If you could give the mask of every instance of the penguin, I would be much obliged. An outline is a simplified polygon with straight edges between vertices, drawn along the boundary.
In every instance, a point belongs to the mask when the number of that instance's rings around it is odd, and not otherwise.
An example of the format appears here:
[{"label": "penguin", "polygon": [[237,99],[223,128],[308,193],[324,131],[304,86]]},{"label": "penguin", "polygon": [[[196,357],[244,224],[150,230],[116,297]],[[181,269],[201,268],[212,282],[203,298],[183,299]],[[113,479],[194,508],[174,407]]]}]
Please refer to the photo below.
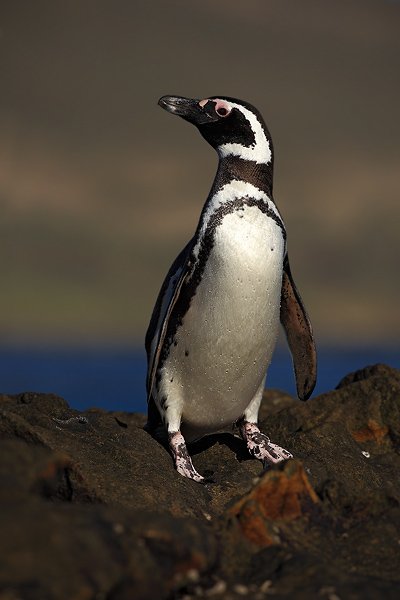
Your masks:
[{"label": "penguin", "polygon": [[201,135],[217,152],[219,159],[217,172],[204,206],[194,235],[176,258],[167,274],[157,298],[145,339],[148,366],[147,377],[148,418],[146,429],[151,432],[162,425],[167,429],[169,447],[178,473],[197,482],[204,482],[205,478],[196,471],[186,445],[209,434],[230,429],[236,424],[250,454],[268,466],[293,457],[289,451],[272,442],[258,427],[257,421],[268,369],[276,343],[280,321],[284,328],[293,361],[298,397],[303,401],[309,399],[316,382],[316,351],[311,324],[290,270],[284,222],[272,196],[274,152],[270,134],[260,112],[248,102],[225,96],[212,96],[201,100],[175,96],[162,96],[158,103],[164,109],[196,126]]}]

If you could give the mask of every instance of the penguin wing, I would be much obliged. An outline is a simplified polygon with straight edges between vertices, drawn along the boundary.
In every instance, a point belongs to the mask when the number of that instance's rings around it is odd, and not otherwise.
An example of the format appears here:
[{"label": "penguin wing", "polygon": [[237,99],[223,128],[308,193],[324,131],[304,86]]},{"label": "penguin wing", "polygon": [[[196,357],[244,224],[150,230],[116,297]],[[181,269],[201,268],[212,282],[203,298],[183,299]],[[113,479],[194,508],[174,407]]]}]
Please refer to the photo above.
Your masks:
[{"label": "penguin wing", "polygon": [[302,400],[307,400],[311,394],[316,384],[317,364],[316,349],[311,324],[299,293],[292,278],[289,262],[287,253],[284,259],[281,298],[280,320],[284,328],[292,356],[296,380],[296,384],[298,397]]},{"label": "penguin wing", "polygon": [[194,244],[194,238],[192,238],[177,257],[171,266],[165,278],[155,304],[145,339],[145,345],[147,356],[148,367],[147,376],[147,384],[148,402],[150,401],[151,393],[153,387],[154,379],[169,320],[171,313],[176,302],[183,284],[190,270],[189,260],[192,248]]}]

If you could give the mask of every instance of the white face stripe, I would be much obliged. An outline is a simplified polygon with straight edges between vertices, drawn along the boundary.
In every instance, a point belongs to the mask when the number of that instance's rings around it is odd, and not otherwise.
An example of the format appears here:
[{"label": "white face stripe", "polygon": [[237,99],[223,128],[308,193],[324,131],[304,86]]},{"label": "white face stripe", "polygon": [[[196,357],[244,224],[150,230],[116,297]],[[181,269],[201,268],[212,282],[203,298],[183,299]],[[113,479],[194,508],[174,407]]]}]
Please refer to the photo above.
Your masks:
[{"label": "white face stripe", "polygon": [[232,180],[232,181],[223,186],[212,198],[203,215],[198,240],[192,251],[197,259],[202,239],[212,216],[222,205],[237,198],[253,198],[256,200],[264,201],[273,212],[281,219],[281,216],[277,208],[271,199],[263,191],[251,184],[240,180]]},{"label": "white face stripe", "polygon": [[221,99],[213,99],[213,101],[226,103],[232,108],[238,109],[246,118],[254,134],[255,139],[255,143],[248,147],[238,144],[230,143],[224,144],[218,147],[218,153],[221,158],[232,155],[247,160],[254,161],[259,164],[267,164],[271,162],[272,156],[270,145],[263,128],[256,115],[246,108],[239,104],[225,101]]}]

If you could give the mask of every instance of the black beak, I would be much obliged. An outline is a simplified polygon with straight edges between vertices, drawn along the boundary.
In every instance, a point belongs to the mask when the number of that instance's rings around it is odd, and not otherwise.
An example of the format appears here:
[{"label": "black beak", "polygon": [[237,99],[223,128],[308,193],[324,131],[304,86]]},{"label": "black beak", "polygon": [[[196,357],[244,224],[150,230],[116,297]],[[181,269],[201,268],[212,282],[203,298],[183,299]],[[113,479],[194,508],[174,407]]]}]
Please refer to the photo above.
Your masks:
[{"label": "black beak", "polygon": [[190,122],[196,125],[201,125],[217,120],[217,116],[212,115],[204,108],[199,105],[199,100],[173,96],[164,96],[159,99],[158,104],[170,113],[177,115]]}]

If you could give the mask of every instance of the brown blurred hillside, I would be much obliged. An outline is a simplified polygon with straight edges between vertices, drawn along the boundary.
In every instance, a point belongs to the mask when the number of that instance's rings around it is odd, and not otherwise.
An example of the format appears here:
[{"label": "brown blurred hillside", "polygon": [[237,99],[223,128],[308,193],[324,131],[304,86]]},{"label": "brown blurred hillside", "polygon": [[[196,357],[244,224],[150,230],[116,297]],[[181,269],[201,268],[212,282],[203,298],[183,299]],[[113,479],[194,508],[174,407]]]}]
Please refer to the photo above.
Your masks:
[{"label": "brown blurred hillside", "polygon": [[173,257],[192,234],[216,169],[216,157],[194,128],[157,108],[157,98],[168,93],[196,97],[219,94],[246,99],[262,110],[275,143],[275,197],[287,224],[292,267],[320,342],[376,343],[396,342],[400,332],[399,235],[400,213],[400,2],[379,0],[339,0],[335,2],[280,0],[169,2],[42,1],[30,2],[26,0],[0,4],[0,270],[2,286],[0,297],[0,344],[27,340],[77,342],[141,340],[161,281]]}]

